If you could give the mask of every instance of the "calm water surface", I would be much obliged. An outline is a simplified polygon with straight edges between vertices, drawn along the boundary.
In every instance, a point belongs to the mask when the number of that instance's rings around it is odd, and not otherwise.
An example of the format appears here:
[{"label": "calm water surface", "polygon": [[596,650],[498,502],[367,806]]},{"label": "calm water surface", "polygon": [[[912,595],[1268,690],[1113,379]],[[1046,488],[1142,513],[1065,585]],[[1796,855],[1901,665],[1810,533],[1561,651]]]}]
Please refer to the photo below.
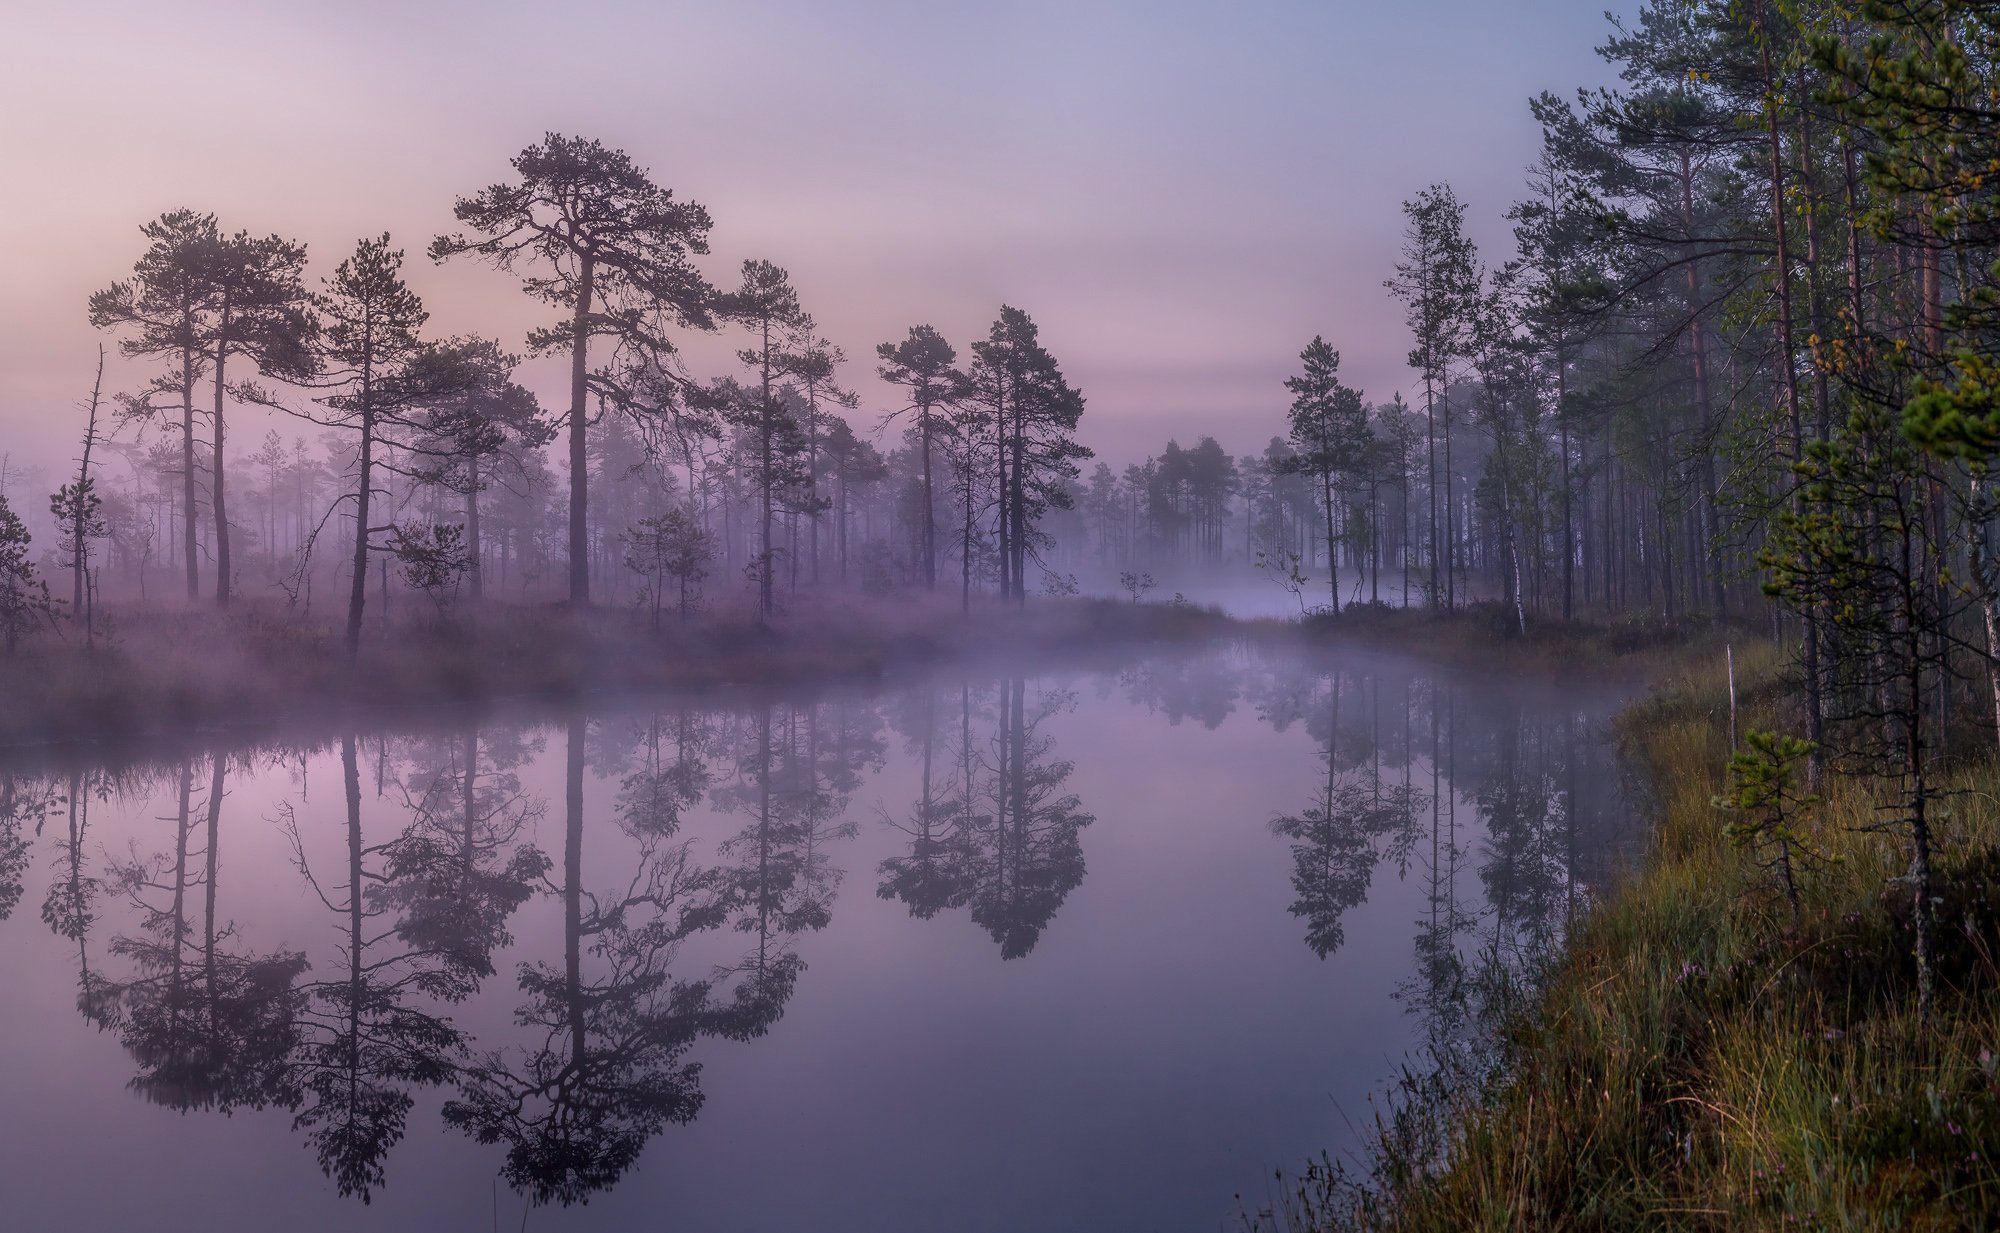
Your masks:
[{"label": "calm water surface", "polygon": [[0,769],[0,1074],[0,1226],[15,1229],[1215,1230],[1280,1167],[1348,1146],[1398,1062],[1449,1024],[1474,956],[1532,956],[1635,838],[1604,728],[1618,693],[1449,674],[1397,658],[1335,653],[1316,658],[1234,648],[1139,657],[1097,670],[954,669],[885,690],[670,699],[579,712],[361,730],[323,743],[235,746],[145,763]]}]

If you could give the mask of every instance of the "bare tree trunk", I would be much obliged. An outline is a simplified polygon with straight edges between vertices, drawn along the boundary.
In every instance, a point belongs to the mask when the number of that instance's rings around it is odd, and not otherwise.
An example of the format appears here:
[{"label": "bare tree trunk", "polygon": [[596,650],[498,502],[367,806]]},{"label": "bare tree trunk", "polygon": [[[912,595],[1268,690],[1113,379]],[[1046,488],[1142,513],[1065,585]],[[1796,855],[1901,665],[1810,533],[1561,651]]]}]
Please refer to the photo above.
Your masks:
[{"label": "bare tree trunk", "polygon": [[357,662],[365,604],[366,571],[370,544],[370,517],[374,423],[372,407],[372,337],[364,338],[364,356],[361,374],[360,407],[360,443],[356,508],[356,532],[352,555],[351,581],[345,638],[346,659],[350,667]]},{"label": "bare tree trunk", "polygon": [[1429,606],[1436,608],[1441,593],[1438,574],[1439,529],[1437,489],[1436,432],[1435,401],[1431,373],[1427,370],[1424,375],[1426,415],[1427,475],[1427,497],[1429,509]]},{"label": "bare tree trunk", "polygon": [[570,491],[568,537],[569,567],[569,600],[575,606],[586,606],[590,599],[587,514],[588,492],[587,432],[589,318],[594,288],[594,257],[587,252],[581,257],[573,331],[571,366],[571,402],[569,414],[569,441]]},{"label": "bare tree trunk", "polygon": [[[935,523],[932,468],[932,422],[930,408],[927,404],[919,407],[920,445],[922,452],[922,466],[921,477],[924,519],[922,541],[927,590],[936,591]],[[845,548],[843,544],[843,581],[845,577]],[[842,530],[845,534],[845,523],[843,519]]]},{"label": "bare tree trunk", "polygon": [[1331,611],[1337,615],[1340,610],[1337,570],[1337,553],[1335,541],[1334,512],[1334,498],[1330,471],[1322,471],[1323,505],[1325,524],[1325,533],[1328,556]]},{"label": "bare tree trunk", "polygon": [[94,644],[94,614],[87,605],[88,541],[87,537],[90,490],[90,461],[95,438],[105,359],[105,349],[100,343],[98,364],[87,409],[88,416],[72,513],[73,591],[72,611],[84,619],[87,645]]},{"label": "bare tree trunk", "polygon": [[1986,668],[1994,703],[1996,740],[2000,742],[2000,598],[1996,598],[1995,587],[1996,583],[1989,555],[1987,538],[1991,515],[1983,477],[1976,476],[1971,479],[1972,525],[1973,542],[1970,547],[1970,565],[1980,604],[1987,652]]},{"label": "bare tree trunk", "polygon": [[225,368],[231,319],[231,304],[226,291],[220,311],[215,359],[212,443],[211,499],[216,535],[216,601],[218,607],[228,607],[232,582],[226,502],[226,479],[224,454],[225,426],[224,420]]},{"label": "bare tree trunk", "polygon": [[476,603],[483,598],[482,542],[479,503],[480,484],[477,454],[468,457],[468,470],[465,515],[466,519],[466,540],[468,591],[470,598]]},{"label": "bare tree trunk", "polygon": [[196,474],[192,396],[194,376],[194,352],[190,346],[184,346],[182,352],[182,484],[183,490],[182,523],[183,552],[188,600],[192,603],[199,599],[198,556],[196,501]]},{"label": "bare tree trunk", "polygon": [[[1771,174],[1771,216],[1774,225],[1779,359],[1794,465],[1803,460],[1803,439],[1792,327],[1791,266],[1787,238],[1784,164],[1765,12],[1760,2],[1758,20],[1766,36],[1760,47]],[[1808,762],[1810,784],[1816,789],[1824,776],[1824,732],[1819,627],[1813,613],[1802,613],[1808,736],[1814,747]],[[1794,480],[1791,498],[1795,511],[1800,501],[1800,480]]]},{"label": "bare tree trunk", "polygon": [[[1700,457],[1701,513],[1705,531],[1711,536],[1719,536],[1719,503],[1712,442],[1714,416],[1707,365],[1706,333],[1701,308],[1702,294],[1698,260],[1690,258],[1684,267],[1689,303],[1689,337],[1696,409],[1701,435]],[[1686,146],[1680,149],[1680,179],[1683,228],[1692,237],[1695,228],[1691,160]],[[1703,556],[1712,585],[1712,600],[1718,613],[1727,609],[1722,567],[1713,557],[1714,543],[1704,546]]]}]

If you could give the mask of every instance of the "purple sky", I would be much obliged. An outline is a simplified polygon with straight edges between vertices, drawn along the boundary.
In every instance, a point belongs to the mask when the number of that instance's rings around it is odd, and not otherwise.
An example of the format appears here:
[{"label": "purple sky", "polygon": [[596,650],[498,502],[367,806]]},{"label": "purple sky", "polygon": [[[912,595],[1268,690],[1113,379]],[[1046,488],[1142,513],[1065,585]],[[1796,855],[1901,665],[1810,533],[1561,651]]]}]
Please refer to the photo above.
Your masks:
[{"label": "purple sky", "polygon": [[[566,5],[365,0],[315,2],[14,0],[0,49],[0,173],[7,187],[0,239],[0,454],[54,469],[70,457],[99,337],[84,320],[87,294],[130,272],[143,221],[181,205],[218,212],[223,225],[307,240],[317,279],[363,235],[387,230],[411,253],[410,280],[431,306],[435,333],[486,333],[517,347],[526,328],[548,318],[507,276],[469,265],[435,269],[420,255],[459,195],[503,177],[509,156],[551,128],[625,148],[663,184],[706,205],[715,221],[709,276],[726,284],[749,255],[784,264],[825,332],[847,349],[867,422],[891,400],[869,363],[874,344],[930,321],[963,349],[1006,301],[1026,309],[1089,402],[1082,437],[1116,465],[1209,432],[1234,453],[1255,449],[1283,427],[1283,378],[1315,332],[1343,351],[1344,374],[1376,400],[1411,386],[1401,309],[1383,291],[1398,245],[1401,199],[1443,178],[1472,206],[1471,230],[1490,260],[1512,247],[1504,216],[1538,143],[1525,100],[1535,91],[1609,82],[1592,50],[1606,31],[1602,0],[1039,3],[578,0]],[[729,364],[723,342],[694,340],[688,348],[704,376]],[[266,424],[247,411],[232,439],[251,450]],[[113,355],[111,388],[135,388],[142,374]],[[561,393],[552,367],[527,371],[545,399]]]}]

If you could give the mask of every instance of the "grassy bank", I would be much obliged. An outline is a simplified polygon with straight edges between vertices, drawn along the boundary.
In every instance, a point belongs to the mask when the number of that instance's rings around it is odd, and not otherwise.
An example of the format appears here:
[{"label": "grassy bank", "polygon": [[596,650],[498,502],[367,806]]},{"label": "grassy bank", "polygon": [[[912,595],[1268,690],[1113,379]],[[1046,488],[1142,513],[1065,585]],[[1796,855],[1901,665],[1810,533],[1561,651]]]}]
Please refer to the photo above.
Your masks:
[{"label": "grassy bank", "polygon": [[1335,615],[1318,613],[1300,623],[1307,635],[1338,644],[1410,653],[1461,670],[1494,670],[1548,676],[1586,676],[1652,680],[1668,676],[1708,656],[1721,664],[1724,643],[1754,641],[1757,634],[1716,622],[1695,627],[1643,618],[1608,621],[1579,620],[1567,623],[1534,618],[1522,630],[1513,611],[1497,603],[1476,603],[1444,616],[1427,610],[1354,603]]},{"label": "grassy bank", "polygon": [[109,634],[88,648],[75,636],[36,638],[0,664],[0,744],[112,743],[190,729],[254,727],[289,721],[323,720],[363,708],[457,704],[747,685],[865,680],[950,659],[992,655],[1077,655],[1114,645],[1223,637],[1235,627],[1212,609],[1083,600],[1039,601],[1025,612],[994,605],[963,615],[950,605],[830,603],[761,624],[746,615],[722,614],[684,624],[669,618],[656,633],[645,620],[623,611],[499,606],[454,620],[417,619],[369,627],[357,664],[346,664],[336,624],[247,606],[230,611],[130,611],[111,614]]},{"label": "grassy bank", "polygon": [[[1408,1110],[1446,1129],[1426,1150],[1385,1122],[1368,1181],[1340,1168],[1313,1170],[1258,1227],[1409,1230],[1596,1229],[1946,1230],[2000,1228],[2000,892],[2000,789],[1989,757],[1951,771],[1939,866],[1940,1002],[1932,1023],[1916,1019],[1910,890],[1892,881],[1908,862],[1901,835],[1872,828],[1884,819],[1864,783],[1834,777],[1807,828],[1833,862],[1807,876],[1799,920],[1728,841],[1713,797],[1722,790],[1729,743],[1726,683],[1716,662],[1668,684],[1620,718],[1620,739],[1656,788],[1654,847],[1643,869],[1583,916],[1538,995],[1512,1016],[1492,1068],[1430,1110]],[[1777,655],[1767,648],[1738,659],[1742,723],[1772,725],[1788,699]]]}]

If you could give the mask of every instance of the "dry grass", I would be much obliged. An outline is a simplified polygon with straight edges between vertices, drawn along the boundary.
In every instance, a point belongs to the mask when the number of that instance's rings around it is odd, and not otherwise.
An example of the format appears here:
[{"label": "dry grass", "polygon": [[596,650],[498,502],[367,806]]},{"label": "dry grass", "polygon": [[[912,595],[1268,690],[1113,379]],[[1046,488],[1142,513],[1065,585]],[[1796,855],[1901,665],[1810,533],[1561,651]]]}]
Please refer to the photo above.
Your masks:
[{"label": "dry grass", "polygon": [[1497,670],[1553,676],[1655,677],[1710,658],[1720,666],[1725,643],[1745,644],[1760,639],[1754,631],[1720,622],[1695,626],[1638,618],[1606,621],[1529,619],[1525,633],[1520,632],[1514,612],[1496,603],[1478,603],[1448,614],[1359,603],[1347,606],[1338,616],[1319,614],[1306,618],[1301,626],[1313,636],[1355,645],[1404,651],[1464,670]]},{"label": "dry grass", "polygon": [[[1654,852],[1642,873],[1581,919],[1533,1009],[1515,1018],[1492,1076],[1428,1112],[1449,1126],[1443,1163],[1401,1156],[1386,1137],[1371,1180],[1357,1184],[1338,1170],[1315,1170],[1275,1220],[1296,1229],[1474,1230],[1557,1229],[1973,1230],[2000,1227],[2000,968],[2000,786],[1990,761],[1953,773],[1939,889],[1941,999],[1934,1022],[1917,1021],[1908,889],[1890,882],[1906,863],[1899,837],[1873,829],[1879,802],[1862,782],[1832,782],[1815,820],[1815,837],[1839,862],[1811,876],[1798,926],[1724,837],[1715,807],[1728,747],[1725,686],[1716,667],[1681,675],[1621,719],[1621,736],[1658,791]],[[1767,648],[1739,658],[1746,721],[1770,725],[1787,696],[1776,656]]]}]

